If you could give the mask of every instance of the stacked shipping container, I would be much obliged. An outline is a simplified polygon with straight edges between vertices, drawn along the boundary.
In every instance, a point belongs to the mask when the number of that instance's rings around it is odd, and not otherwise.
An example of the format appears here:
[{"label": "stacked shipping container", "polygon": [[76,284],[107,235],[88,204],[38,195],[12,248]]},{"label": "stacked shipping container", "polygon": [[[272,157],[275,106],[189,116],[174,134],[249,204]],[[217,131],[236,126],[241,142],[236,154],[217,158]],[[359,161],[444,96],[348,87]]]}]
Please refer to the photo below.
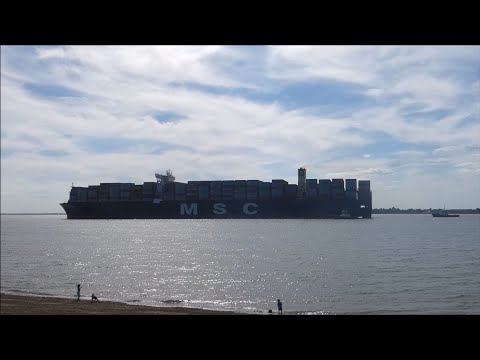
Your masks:
[{"label": "stacked shipping container", "polygon": [[271,183],[267,182],[259,182],[259,190],[258,188],[259,195],[259,199],[262,200],[270,200],[271,198]]},{"label": "stacked shipping container", "polygon": [[234,198],[235,181],[233,180],[224,180],[226,181],[222,181],[222,200],[229,201],[233,200]]},{"label": "stacked shipping container", "polygon": [[210,184],[210,199],[216,201],[221,201],[222,199],[222,181],[211,181]]},{"label": "stacked shipping container", "polygon": [[258,193],[259,181],[257,180],[247,180],[246,183],[246,200],[253,201],[259,200],[258,199]]},{"label": "stacked shipping container", "polygon": [[355,179],[346,179],[345,182],[345,197],[348,199],[356,200],[358,199],[357,192],[357,180]]},{"label": "stacked shipping container", "polygon": [[322,199],[326,200],[331,198],[331,180],[329,179],[319,179],[318,188],[318,196],[321,200]]},{"label": "stacked shipping container", "polygon": [[317,188],[318,184],[317,183],[317,179],[306,179],[306,198],[317,198],[318,196]]},{"label": "stacked shipping container", "polygon": [[358,183],[358,200],[363,203],[369,203],[369,201],[371,193],[370,188],[370,181],[368,180],[359,180]]},{"label": "stacked shipping container", "polygon": [[276,180],[272,180],[271,187],[271,196],[273,200],[276,199],[280,199],[284,197],[284,189],[288,182],[282,179],[274,179]]},{"label": "stacked shipping container", "polygon": [[[274,179],[271,183],[257,180],[194,181],[186,183],[172,182],[161,185],[154,182],[144,182],[142,186],[131,183],[102,183],[85,187],[72,187],[70,194],[70,202],[138,201],[153,201],[156,197],[165,200],[190,201],[208,200],[217,201],[229,201],[233,200],[250,201],[290,198],[297,197],[298,186],[281,179]],[[370,196],[370,180],[359,180],[357,190],[357,179],[345,179],[345,189],[344,187],[344,179],[306,179],[306,187],[305,198],[312,199],[326,200],[330,199],[337,200],[344,199],[357,200],[367,203]]]},{"label": "stacked shipping container", "polygon": [[344,199],[345,197],[344,180],[340,178],[334,178],[336,179],[332,179],[331,186],[331,199],[337,200]]}]

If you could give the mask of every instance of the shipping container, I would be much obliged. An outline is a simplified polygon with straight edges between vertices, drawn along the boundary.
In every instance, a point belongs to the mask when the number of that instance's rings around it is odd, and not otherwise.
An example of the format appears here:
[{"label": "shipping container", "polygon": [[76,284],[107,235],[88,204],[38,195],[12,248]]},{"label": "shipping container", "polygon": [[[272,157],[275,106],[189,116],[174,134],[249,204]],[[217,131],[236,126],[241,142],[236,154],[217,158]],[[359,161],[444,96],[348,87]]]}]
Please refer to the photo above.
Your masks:
[{"label": "shipping container", "polygon": [[331,185],[333,187],[340,187],[344,188],[344,179],[340,178],[334,178],[333,180],[332,178]]},{"label": "shipping container", "polygon": [[331,195],[331,199],[344,199],[345,197],[345,191],[340,189],[338,190],[332,189]]},{"label": "shipping container", "polygon": [[175,193],[178,194],[186,194],[187,184],[178,182],[175,182],[174,184],[175,189]]},{"label": "shipping container", "polygon": [[345,197],[350,200],[358,200],[358,194],[356,190],[346,190],[345,193]]},{"label": "shipping container", "polygon": [[257,192],[246,192],[246,200],[251,200],[253,201],[258,199],[258,195]]},{"label": "shipping container", "polygon": [[359,189],[370,189],[370,180],[360,180],[359,179],[358,184]]},{"label": "shipping container", "polygon": [[331,190],[331,181],[328,179],[320,179],[318,185],[318,191],[319,195],[328,195],[329,197]]},{"label": "shipping container", "polygon": [[283,197],[284,195],[284,190],[283,185],[282,187],[280,183],[279,185],[281,186],[274,186],[276,185],[272,183],[272,187],[271,191],[272,199],[278,199]]},{"label": "shipping container", "polygon": [[317,185],[317,179],[306,179],[306,187],[307,191],[309,189],[316,189]]},{"label": "shipping container", "polygon": [[345,182],[345,190],[356,190],[357,188],[357,180],[355,179],[346,179]]}]

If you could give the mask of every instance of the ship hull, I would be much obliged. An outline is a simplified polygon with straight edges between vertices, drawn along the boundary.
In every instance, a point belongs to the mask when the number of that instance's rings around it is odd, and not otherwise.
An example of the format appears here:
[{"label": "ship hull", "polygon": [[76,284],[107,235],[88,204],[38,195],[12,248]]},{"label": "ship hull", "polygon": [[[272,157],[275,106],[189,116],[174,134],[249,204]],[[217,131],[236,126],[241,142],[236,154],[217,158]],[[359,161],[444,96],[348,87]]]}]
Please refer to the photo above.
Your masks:
[{"label": "ship hull", "polygon": [[214,201],[210,200],[198,201],[162,201],[157,203],[148,201],[116,201],[94,202],[69,202],[60,204],[66,212],[68,219],[236,219],[281,219],[298,218],[302,219],[319,218],[339,218],[344,210],[348,210],[351,218],[371,218],[371,207],[361,206],[359,200],[347,199],[334,200],[330,199],[321,200],[317,199],[281,199],[277,200],[246,200]]}]

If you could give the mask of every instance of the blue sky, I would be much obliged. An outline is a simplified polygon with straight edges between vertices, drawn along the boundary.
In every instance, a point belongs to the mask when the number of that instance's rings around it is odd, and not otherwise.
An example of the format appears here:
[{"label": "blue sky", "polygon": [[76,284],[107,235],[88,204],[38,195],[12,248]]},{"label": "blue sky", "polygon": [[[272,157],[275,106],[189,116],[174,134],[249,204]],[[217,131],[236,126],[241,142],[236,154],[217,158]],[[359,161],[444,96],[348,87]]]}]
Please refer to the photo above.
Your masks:
[{"label": "blue sky", "polygon": [[154,173],[172,169],[178,181],[236,179],[257,179],[266,181],[281,178],[296,184],[297,167],[307,166],[307,178],[354,178],[371,180],[374,207],[426,208],[473,208],[480,207],[480,46],[1,46],[1,212],[62,212],[59,203],[67,200],[71,184],[85,186],[106,182],[134,182],[155,181]]}]

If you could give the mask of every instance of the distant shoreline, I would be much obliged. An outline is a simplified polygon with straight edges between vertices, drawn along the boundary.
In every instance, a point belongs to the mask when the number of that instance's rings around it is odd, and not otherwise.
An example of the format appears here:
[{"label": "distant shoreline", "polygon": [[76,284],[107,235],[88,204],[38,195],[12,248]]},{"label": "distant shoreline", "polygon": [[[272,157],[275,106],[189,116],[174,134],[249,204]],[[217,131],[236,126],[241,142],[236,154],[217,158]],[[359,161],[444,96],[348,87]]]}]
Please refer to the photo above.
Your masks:
[{"label": "distant shoreline", "polygon": [[[410,209],[406,210],[398,209],[385,209],[381,208],[379,209],[372,209],[372,215],[375,214],[405,214],[426,215],[430,215],[435,212],[444,209]],[[448,209],[447,211],[452,214],[480,214],[480,209]]]}]

